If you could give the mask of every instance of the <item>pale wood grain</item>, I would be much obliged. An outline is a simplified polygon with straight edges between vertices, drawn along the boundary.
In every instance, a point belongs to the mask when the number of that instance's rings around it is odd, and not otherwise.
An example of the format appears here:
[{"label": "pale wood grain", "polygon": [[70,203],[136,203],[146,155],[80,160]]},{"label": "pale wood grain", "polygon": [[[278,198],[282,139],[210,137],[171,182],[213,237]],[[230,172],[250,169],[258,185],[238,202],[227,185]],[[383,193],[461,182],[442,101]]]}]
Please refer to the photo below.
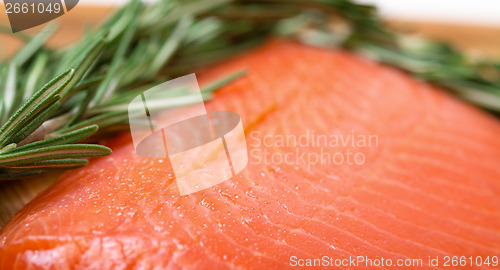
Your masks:
[{"label": "pale wood grain", "polygon": [[460,48],[468,51],[476,55],[484,57],[496,57],[500,58],[500,28],[492,27],[477,26],[436,23],[428,23],[404,21],[399,20],[397,21],[393,20],[388,22],[391,27],[397,30],[411,33],[415,33],[423,36],[448,42]]}]

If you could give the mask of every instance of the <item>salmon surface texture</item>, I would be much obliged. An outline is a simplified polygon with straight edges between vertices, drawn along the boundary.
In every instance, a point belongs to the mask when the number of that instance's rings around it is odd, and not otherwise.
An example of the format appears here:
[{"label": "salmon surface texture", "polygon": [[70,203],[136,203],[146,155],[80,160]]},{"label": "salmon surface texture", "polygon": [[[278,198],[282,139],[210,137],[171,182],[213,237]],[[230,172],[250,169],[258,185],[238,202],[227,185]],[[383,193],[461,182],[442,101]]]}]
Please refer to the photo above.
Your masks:
[{"label": "salmon surface texture", "polygon": [[291,267],[302,259],[317,259],[326,256],[336,259],[364,256],[371,259],[392,259],[393,267],[348,266],[343,269],[394,268],[398,259],[422,259],[422,269],[429,269],[428,258],[439,256],[439,268],[443,268],[444,256],[500,256],[500,122],[493,117],[399,71],[346,52],[309,47],[288,41],[273,40],[250,52],[200,72],[197,77],[202,85],[217,77],[245,67],[249,74],[222,88],[207,105],[207,110],[231,110],[241,115],[247,142],[249,159],[247,167],[232,179],[197,193],[180,197],[168,160],[142,158],[136,155],[129,134],[122,134],[108,143],[113,150],[112,156],[94,159],[84,168],[67,172],[52,186],[23,208],[2,230],[0,236],[0,269],[274,269]]}]

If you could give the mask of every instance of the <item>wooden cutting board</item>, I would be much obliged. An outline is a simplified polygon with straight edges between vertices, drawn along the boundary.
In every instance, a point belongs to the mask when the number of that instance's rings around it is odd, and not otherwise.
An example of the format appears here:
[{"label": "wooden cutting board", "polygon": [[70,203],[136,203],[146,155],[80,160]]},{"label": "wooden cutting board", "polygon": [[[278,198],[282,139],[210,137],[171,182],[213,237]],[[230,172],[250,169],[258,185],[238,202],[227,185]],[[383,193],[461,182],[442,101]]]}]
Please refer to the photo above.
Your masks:
[{"label": "wooden cutting board", "polygon": [[[394,29],[415,33],[449,42],[475,55],[500,58],[500,28],[430,23],[403,21],[393,21],[387,22]],[[60,173],[52,173],[24,180],[0,182],[0,227],[4,225],[18,210],[55,181]],[[113,11],[114,7],[88,7],[79,5],[67,14],[53,21],[59,25],[59,29],[48,42],[48,46],[57,47],[66,46],[79,39],[87,27],[94,28]],[[2,49],[0,57],[8,57],[21,48],[23,42],[16,35],[0,33],[0,44]],[[42,30],[44,26],[39,26],[22,33],[29,34],[37,33]],[[0,23],[7,24],[9,20],[4,12],[0,12]]]}]

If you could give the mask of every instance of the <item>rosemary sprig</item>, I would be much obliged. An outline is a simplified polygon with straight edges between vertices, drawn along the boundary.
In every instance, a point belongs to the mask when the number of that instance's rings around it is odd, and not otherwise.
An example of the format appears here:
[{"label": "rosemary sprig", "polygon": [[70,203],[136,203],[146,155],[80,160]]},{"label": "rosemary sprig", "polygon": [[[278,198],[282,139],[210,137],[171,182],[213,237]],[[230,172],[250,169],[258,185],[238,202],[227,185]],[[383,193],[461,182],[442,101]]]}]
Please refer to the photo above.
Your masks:
[{"label": "rosemary sprig", "polygon": [[[87,32],[81,41],[68,48],[50,49],[43,45],[55,28],[51,25],[34,37],[18,36],[28,43],[12,58],[0,64],[0,179],[14,179],[44,172],[51,169],[66,169],[84,166],[87,162],[85,158],[110,154],[109,148],[89,143],[127,128],[127,107],[129,102],[142,91],[171,78],[193,72],[198,68],[224,59],[256,45],[271,35],[286,36],[308,44],[347,49],[403,69],[424,80],[443,86],[464,99],[494,112],[500,112],[500,63],[474,62],[449,45],[408,36],[390,31],[381,22],[373,6],[356,4],[346,0],[164,0],[148,6],[137,0],[132,0],[112,16],[97,30]],[[203,90],[204,96],[210,98],[210,93],[225,84],[240,77],[243,73],[239,72],[213,82]],[[164,97],[158,97],[158,109],[189,104],[189,98],[172,100],[167,92]],[[84,139],[86,144],[75,144]]]}]

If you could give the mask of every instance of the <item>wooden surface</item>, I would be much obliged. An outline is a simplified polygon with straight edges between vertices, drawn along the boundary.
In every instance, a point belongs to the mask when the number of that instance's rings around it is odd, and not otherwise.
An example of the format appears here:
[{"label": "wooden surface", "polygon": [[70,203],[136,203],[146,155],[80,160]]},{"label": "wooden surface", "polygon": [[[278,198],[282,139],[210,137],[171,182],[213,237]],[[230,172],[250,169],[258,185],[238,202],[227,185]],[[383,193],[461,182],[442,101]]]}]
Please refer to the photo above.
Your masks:
[{"label": "wooden surface", "polygon": [[[59,47],[68,45],[77,40],[81,37],[85,29],[89,27],[94,28],[113,11],[114,7],[92,7],[94,8],[77,6],[68,13],[52,21],[59,26],[57,30],[48,42],[48,45],[54,47]],[[7,56],[19,49],[22,44],[19,38],[17,38],[11,34],[0,33],[0,43],[2,46],[2,57]],[[31,34],[40,32],[47,24],[39,26],[22,32],[22,33]],[[6,25],[8,24],[7,14],[0,12],[0,23]]]},{"label": "wooden surface", "polygon": [[389,26],[397,30],[410,33],[415,33],[427,37],[448,42],[455,45],[460,48],[466,50],[475,56],[484,57],[496,57],[500,58],[500,28],[479,26],[460,25],[436,23],[428,23],[404,21],[399,20],[397,21],[393,20],[388,22]]},{"label": "wooden surface", "polygon": [[[494,28],[458,25],[452,25],[429,23],[419,23],[403,21],[390,21],[389,25],[394,28],[450,42],[461,48],[466,50],[475,55],[500,58],[500,28]],[[96,27],[98,23],[107,17],[113,9],[112,7],[102,7],[96,8],[82,7],[81,5],[76,7],[67,14],[53,21],[59,25],[59,29],[48,42],[48,46],[58,47],[68,45],[80,38],[86,27]],[[57,174],[43,175],[33,179],[16,181],[0,182],[0,227],[7,222],[13,214],[40,192],[47,188],[56,178]],[[21,47],[22,43],[20,40],[11,34],[4,34],[0,33],[0,42],[2,50],[0,54],[1,57],[8,57]],[[8,22],[6,14],[0,11],[0,23],[5,24]],[[41,31],[44,26],[40,26],[23,33],[32,34]]]}]

